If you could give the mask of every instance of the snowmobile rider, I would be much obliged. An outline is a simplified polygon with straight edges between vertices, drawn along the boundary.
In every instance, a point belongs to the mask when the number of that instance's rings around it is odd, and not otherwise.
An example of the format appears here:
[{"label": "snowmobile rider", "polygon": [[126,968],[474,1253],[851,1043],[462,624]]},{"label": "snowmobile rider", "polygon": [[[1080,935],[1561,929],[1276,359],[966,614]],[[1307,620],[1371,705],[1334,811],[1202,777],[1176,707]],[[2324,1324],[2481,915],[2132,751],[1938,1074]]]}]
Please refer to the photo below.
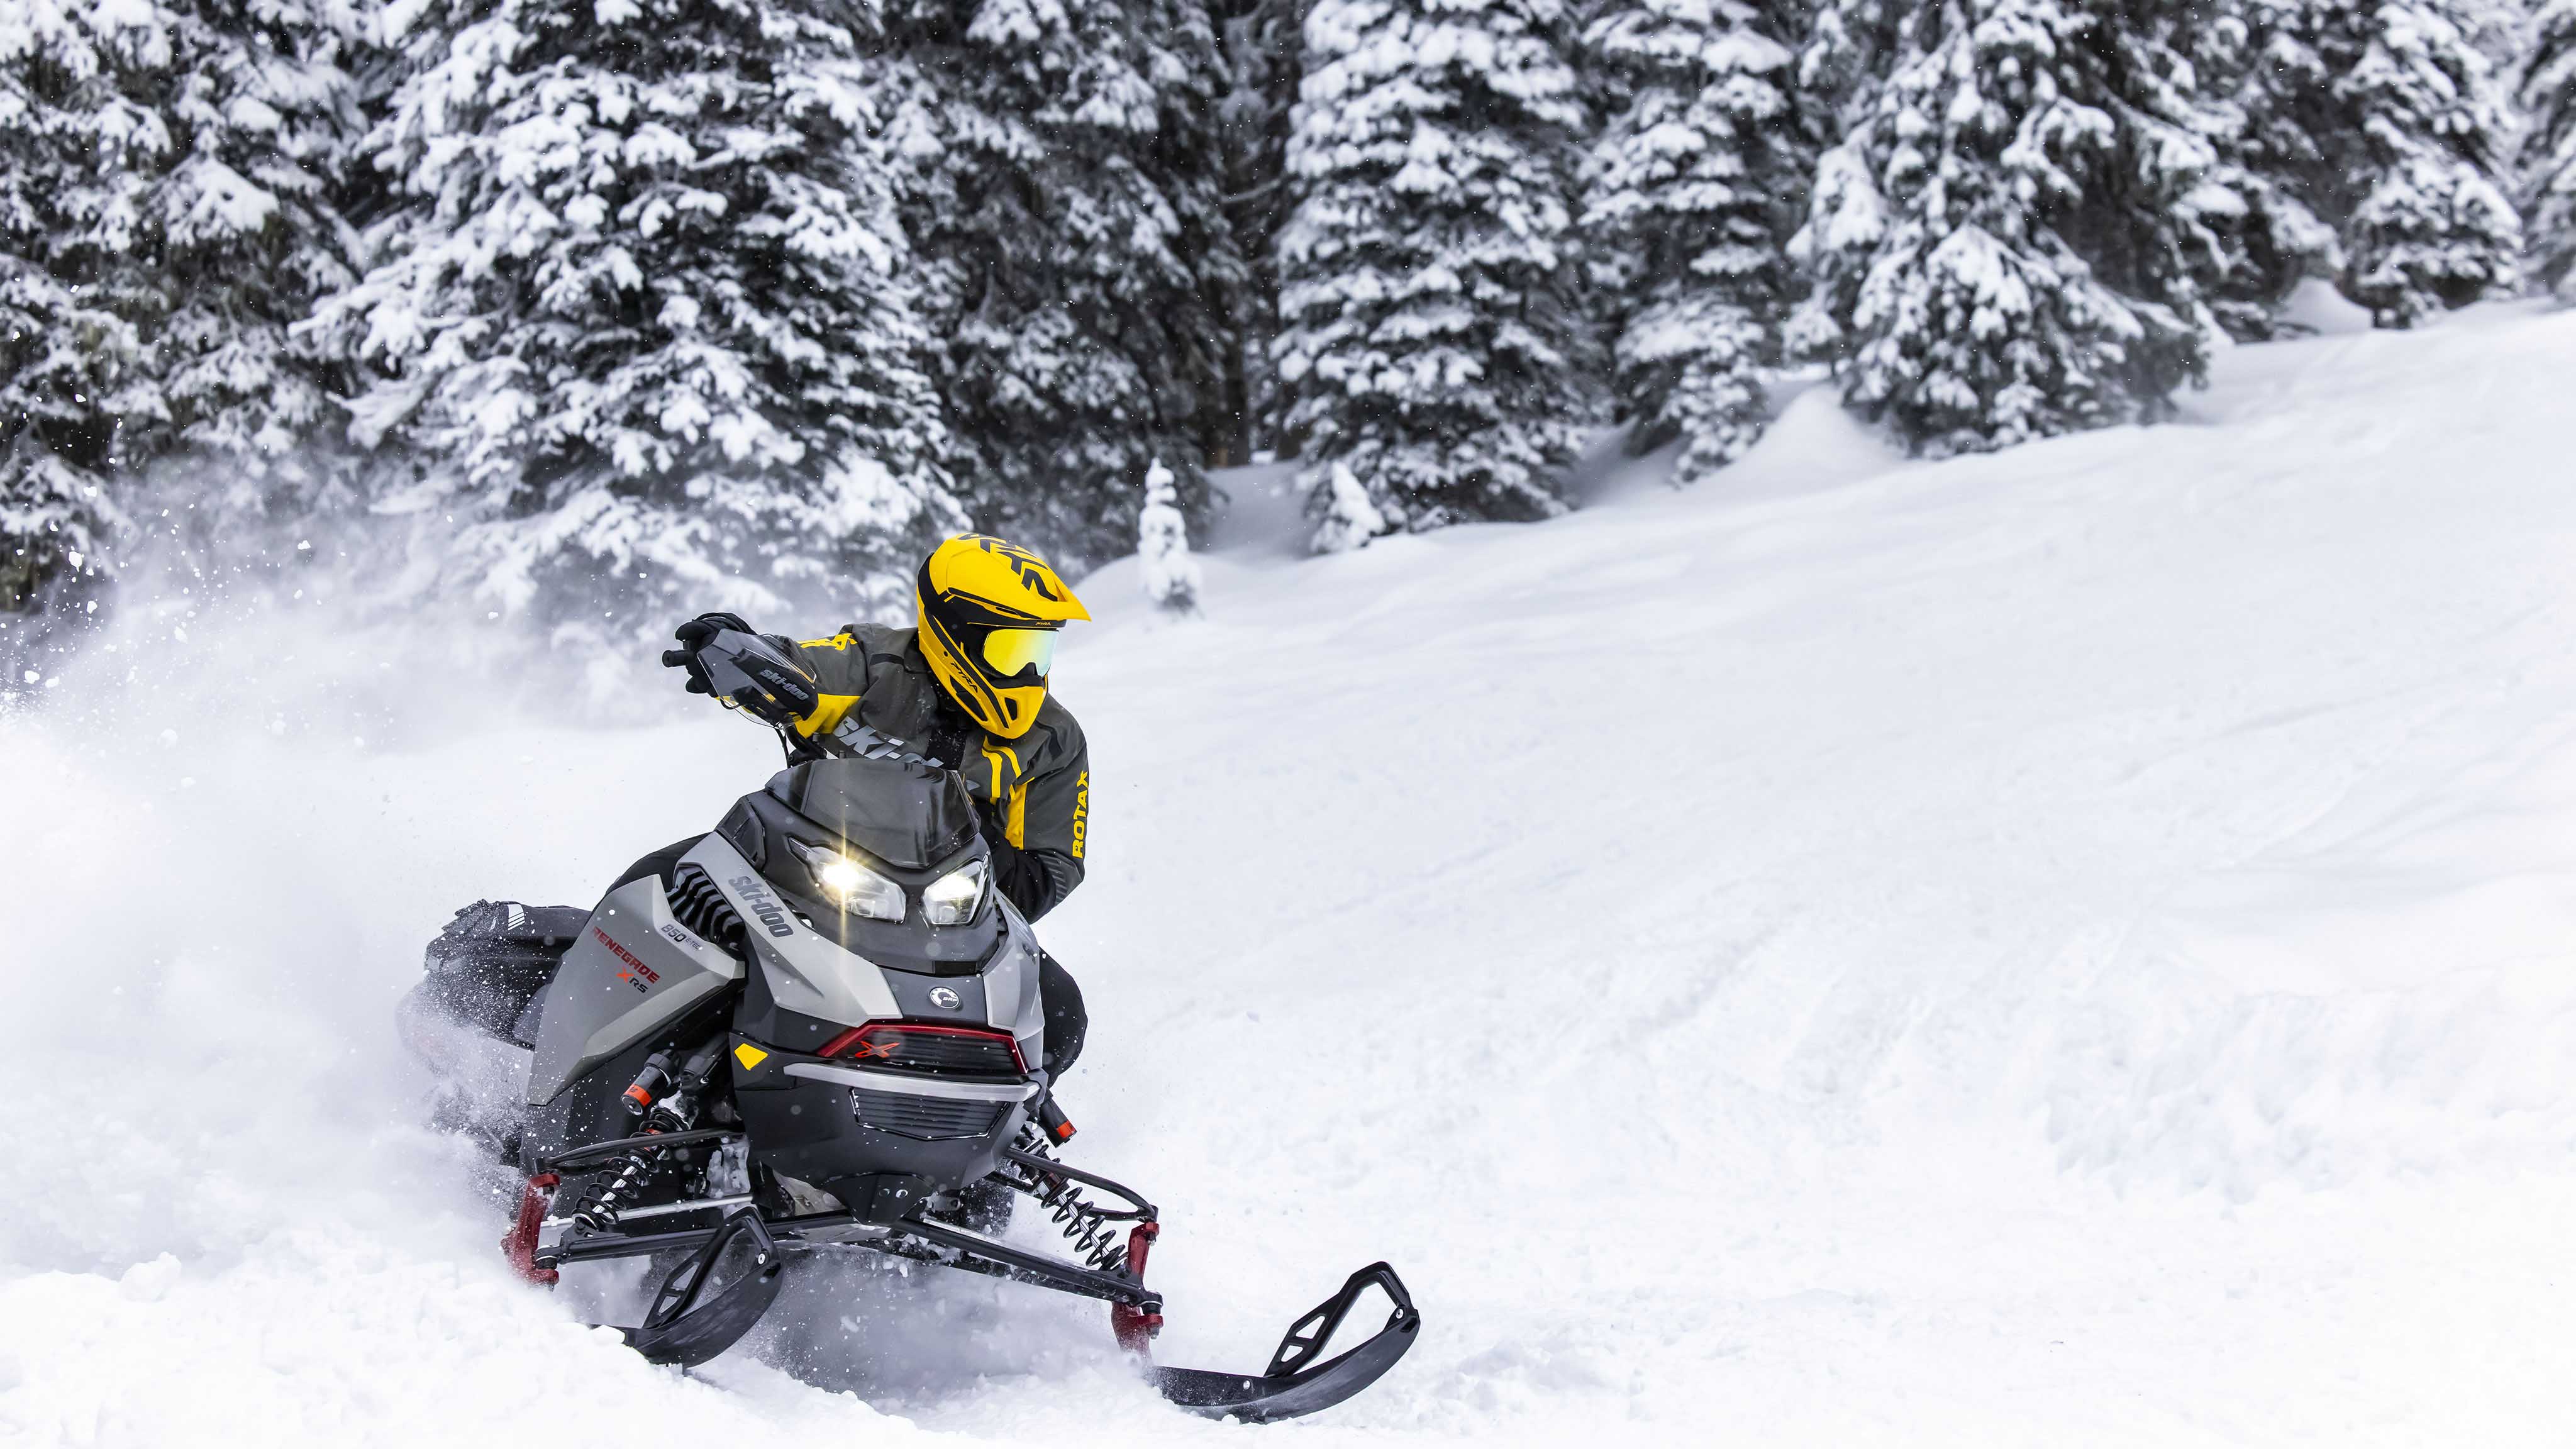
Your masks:
[{"label": "snowmobile rider", "polygon": [[[1047,690],[1057,629],[1090,616],[1060,576],[1036,553],[990,536],[964,535],[944,541],[925,559],[916,576],[914,627],[851,623],[830,637],[799,642],[767,636],[812,673],[822,700],[790,726],[806,738],[866,730],[959,772],[976,804],[997,886],[1031,923],[1065,899],[1083,881],[1088,779],[1086,739],[1071,713]],[[1044,1070],[1057,1082],[1080,1054],[1087,1023],[1080,989],[1061,965],[1042,949],[1040,983],[1046,1025]],[[714,693],[696,652],[722,629],[756,632],[733,614],[706,614],[679,627],[668,662],[688,670],[690,692]],[[640,860],[619,883],[657,874],[667,882],[696,837]]]}]

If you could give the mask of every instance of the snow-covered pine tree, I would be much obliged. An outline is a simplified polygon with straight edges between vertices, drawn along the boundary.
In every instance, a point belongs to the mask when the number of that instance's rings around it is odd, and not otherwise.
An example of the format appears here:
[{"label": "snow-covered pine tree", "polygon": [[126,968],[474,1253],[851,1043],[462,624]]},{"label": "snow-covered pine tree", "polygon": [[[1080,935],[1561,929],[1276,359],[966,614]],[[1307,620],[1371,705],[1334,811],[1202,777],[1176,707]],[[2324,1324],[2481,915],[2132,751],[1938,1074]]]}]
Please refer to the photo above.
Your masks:
[{"label": "snow-covered pine tree", "polygon": [[1163,612],[1185,616],[1197,614],[1202,579],[1199,565],[1187,546],[1186,526],[1173,473],[1157,459],[1146,472],[1144,502],[1139,512],[1139,559],[1143,590],[1150,603]]},{"label": "snow-covered pine tree", "polygon": [[1280,380],[1293,399],[1288,426],[1302,433],[1318,548],[1356,536],[1330,524],[1335,465],[1347,466],[1388,521],[1417,531],[1464,519],[1533,519],[1563,511],[1553,472],[1569,458],[1586,399],[1577,381],[1586,360],[1571,231],[1581,125],[1566,12],[1559,0],[1316,0],[1305,27],[1305,72],[1287,161],[1298,204],[1279,241],[1283,333],[1276,348]]},{"label": "snow-covered pine tree", "polygon": [[1806,176],[1814,158],[1791,107],[1796,84],[1794,47],[1805,38],[1804,0],[1623,0],[1606,8],[1586,31],[1587,55],[1620,77],[1619,104],[1595,143],[1582,220],[1587,250],[1616,289],[1609,306],[1618,408],[1640,453],[1678,436],[1685,440],[1676,481],[1691,482],[1743,454],[1765,427],[1763,376],[1780,356],[1780,329],[1795,283],[1785,245],[1802,217]]},{"label": "snow-covered pine tree", "polygon": [[2478,48],[2481,0],[2250,0],[2246,13],[2256,36],[2252,61],[2239,92],[2250,139],[2248,167],[2337,230],[2341,289],[2385,326],[2408,326],[2508,286],[2517,275],[2520,227],[2499,172],[2508,147],[2500,83]]},{"label": "snow-covered pine tree", "polygon": [[1283,444],[1282,405],[1270,353],[1280,331],[1276,241],[1292,207],[1285,157],[1303,64],[1302,29],[1308,0],[1219,0],[1217,9],[1229,88],[1217,108],[1224,159],[1225,209],[1246,275],[1229,353],[1228,408],[1235,422],[1233,458],[1247,462],[1256,450],[1275,450]]},{"label": "snow-covered pine tree", "polygon": [[139,374],[146,324],[159,312],[140,233],[151,185],[172,145],[166,125],[149,102],[148,74],[167,39],[150,12],[90,12],[67,4],[28,3],[0,19],[0,330],[0,442],[0,609],[31,610],[62,583],[78,558],[96,557],[121,524],[116,477],[120,423],[130,414],[157,412],[157,400]]},{"label": "snow-covered pine tree", "polygon": [[2522,98],[2532,114],[2523,157],[2531,191],[2527,210],[2536,275],[2561,298],[2576,302],[2576,0],[2546,0],[2534,17],[2534,47],[2520,77]]},{"label": "snow-covered pine tree", "polygon": [[322,478],[306,449],[325,414],[329,359],[289,332],[321,289],[347,281],[351,239],[340,218],[336,174],[358,124],[345,61],[360,24],[343,0],[165,0],[93,9],[42,1],[0,20],[0,324],[9,334],[0,345],[0,607],[23,607],[66,568],[104,566],[126,530],[118,499],[155,463],[187,461],[211,504],[256,505],[290,489],[310,503]]},{"label": "snow-covered pine tree", "polygon": [[1391,530],[1389,522],[1373,503],[1369,492],[1346,463],[1336,461],[1327,465],[1321,489],[1321,509],[1312,546],[1317,553],[1347,552],[1364,546],[1372,539]]},{"label": "snow-covered pine tree", "polygon": [[1157,456],[1171,461],[1185,511],[1203,505],[1202,458],[1228,430],[1222,377],[1241,272],[1223,212],[1213,111],[1225,81],[1205,0],[1138,0],[1116,5],[1063,6],[1043,0],[888,0],[891,49],[911,79],[900,121],[904,218],[916,252],[933,346],[928,354],[954,443],[953,471],[980,526],[1032,543],[1067,565],[1116,557],[1132,546],[1138,497],[1133,481]]},{"label": "snow-covered pine tree", "polygon": [[396,210],[374,230],[382,263],[323,311],[383,373],[353,408],[361,440],[395,439],[424,461],[417,484],[378,506],[441,510],[466,525],[458,568],[505,605],[663,593],[701,607],[774,608],[782,593],[828,594],[862,609],[890,603],[925,541],[964,524],[937,460],[943,444],[935,399],[917,361],[927,344],[905,284],[910,267],[876,137],[880,66],[861,51],[870,12],[844,0],[431,0],[399,39],[401,72],[367,147],[395,187]]},{"label": "snow-covered pine tree", "polygon": [[350,376],[322,339],[298,328],[320,298],[355,283],[361,245],[344,215],[348,168],[364,130],[353,69],[371,59],[370,24],[348,0],[161,0],[173,16],[179,47],[166,104],[181,151],[157,199],[162,272],[172,303],[155,340],[151,364],[172,412],[166,452],[182,458],[200,506],[228,519],[269,511],[297,513],[349,504],[355,499],[336,397],[347,394]]},{"label": "snow-covered pine tree", "polygon": [[2164,414],[2172,390],[2203,375],[2208,314],[2202,295],[2217,260],[2195,193],[2215,158],[2176,38],[2188,15],[2178,0],[2083,6],[2050,0],[1838,0],[1820,16],[1820,38],[1805,62],[1810,82],[1841,97],[1846,138],[1820,160],[1810,215],[1793,248],[1814,270],[1814,290],[1793,325],[1799,343],[1834,360],[1848,402],[1892,425],[1913,448],[1938,456]]},{"label": "snow-covered pine tree", "polygon": [[2213,118],[2214,160],[2194,200],[2221,259],[2207,290],[2207,304],[2226,331],[2238,340],[2259,341],[2276,336],[2283,305],[2303,279],[2334,275],[2339,255],[2337,234],[2304,199],[2299,177],[2314,164],[2308,141],[2294,127],[2283,125],[2268,100],[2278,79],[2259,11],[2261,2],[2224,4],[2207,11],[2186,36],[2197,86]]}]

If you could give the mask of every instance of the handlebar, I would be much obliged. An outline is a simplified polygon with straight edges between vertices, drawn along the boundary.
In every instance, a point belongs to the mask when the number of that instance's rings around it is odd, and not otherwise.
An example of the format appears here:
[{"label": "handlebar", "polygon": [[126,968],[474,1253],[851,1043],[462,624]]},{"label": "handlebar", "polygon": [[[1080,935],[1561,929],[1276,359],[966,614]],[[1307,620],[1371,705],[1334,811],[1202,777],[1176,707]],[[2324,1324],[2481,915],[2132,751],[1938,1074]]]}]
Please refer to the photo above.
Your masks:
[{"label": "handlebar", "polygon": [[860,757],[912,759],[954,772],[954,765],[929,760],[910,745],[852,721],[836,731],[805,734],[795,724],[811,716],[823,699],[819,680],[781,643],[741,628],[713,627],[683,648],[664,651],[662,661],[666,666],[691,670],[693,691],[701,687],[728,707],[738,709],[768,725],[779,737],[790,765],[818,760]]}]

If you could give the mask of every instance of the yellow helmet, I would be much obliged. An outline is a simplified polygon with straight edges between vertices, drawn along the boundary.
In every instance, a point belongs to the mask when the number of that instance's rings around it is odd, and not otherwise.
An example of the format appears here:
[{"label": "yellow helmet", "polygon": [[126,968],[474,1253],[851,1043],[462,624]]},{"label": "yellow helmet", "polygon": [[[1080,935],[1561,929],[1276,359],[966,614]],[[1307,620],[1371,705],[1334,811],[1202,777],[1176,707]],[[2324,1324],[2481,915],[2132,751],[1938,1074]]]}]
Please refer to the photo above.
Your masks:
[{"label": "yellow helmet", "polygon": [[917,632],[921,650],[944,691],[989,734],[1016,739],[1032,727],[1045,696],[1055,631],[1069,621],[1090,619],[1086,609],[1054,570],[1037,554],[989,535],[962,535],[940,544],[922,564],[916,579]]}]

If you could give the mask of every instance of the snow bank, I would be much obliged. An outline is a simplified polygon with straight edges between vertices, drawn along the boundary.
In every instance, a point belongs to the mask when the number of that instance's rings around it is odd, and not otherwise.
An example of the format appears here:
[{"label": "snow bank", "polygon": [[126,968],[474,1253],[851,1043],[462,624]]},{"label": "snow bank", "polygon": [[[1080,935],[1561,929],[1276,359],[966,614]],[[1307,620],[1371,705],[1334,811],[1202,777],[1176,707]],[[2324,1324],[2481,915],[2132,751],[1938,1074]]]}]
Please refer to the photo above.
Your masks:
[{"label": "snow bank", "polygon": [[[22,1132],[0,1195],[0,1426],[29,1444],[484,1442],[543,1424],[611,1440],[730,1442],[747,1433],[1154,1443],[1242,1436],[1613,1443],[2560,1443],[2576,1425],[2562,1390],[2576,1181],[2576,652],[2565,583],[2576,518],[2561,438],[2576,316],[2500,307],[2419,334],[2338,336],[2234,351],[2184,420],[1930,466],[1885,459],[1806,397],[1741,468],[1691,492],[1611,487],[1600,507],[1542,527],[1468,527],[1305,562],[1256,543],[1207,558],[1208,620],[1147,630],[1132,578],[1085,585],[1103,624],[1068,641],[1059,681],[1095,746],[1092,881],[1044,929],[1089,993],[1095,1034],[1070,1095],[1088,1160],[1163,1203],[1169,1361],[1247,1367],[1349,1268],[1384,1255],[1406,1272],[1429,1320],[1422,1346],[1373,1394],[1309,1425],[1250,1432],[1181,1419],[1117,1371],[1091,1310],[980,1282],[814,1284],[791,1330],[693,1380],[647,1369],[500,1270],[495,1215],[452,1150],[422,1134],[386,1018],[446,910],[482,894],[579,901],[635,854],[707,824],[775,758],[739,721],[669,714],[657,695],[550,717],[538,689],[431,672],[402,735],[272,726],[274,701],[97,668],[0,728],[0,866],[20,907],[0,955],[21,1023]],[[234,667],[341,647],[312,627],[227,625],[191,646]]]}]

